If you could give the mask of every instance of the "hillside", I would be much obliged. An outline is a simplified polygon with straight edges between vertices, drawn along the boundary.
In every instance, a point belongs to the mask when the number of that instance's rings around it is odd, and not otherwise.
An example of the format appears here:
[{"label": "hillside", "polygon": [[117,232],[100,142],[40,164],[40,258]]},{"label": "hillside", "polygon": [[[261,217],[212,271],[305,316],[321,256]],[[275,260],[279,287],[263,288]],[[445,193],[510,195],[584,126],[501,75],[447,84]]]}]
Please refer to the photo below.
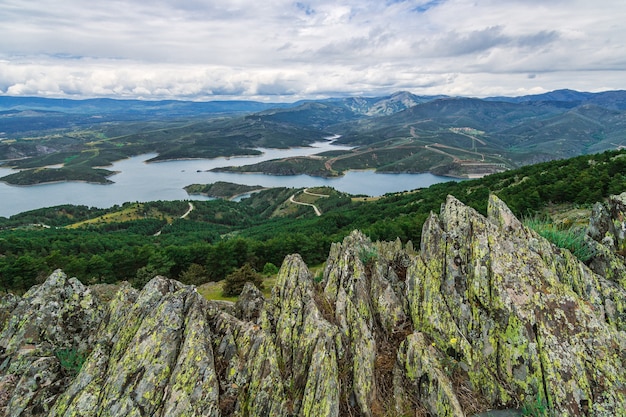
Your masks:
[{"label": "hillside", "polygon": [[[399,92],[390,96],[340,98],[273,105],[250,102],[153,102],[102,100],[98,99],[81,101],[0,97],[0,159],[7,165],[25,170],[19,174],[2,178],[6,182],[23,185],[64,180],[79,180],[106,183],[110,173],[96,169],[130,156],[148,153],[158,153],[152,161],[259,154],[258,148],[283,148],[305,146],[333,135],[340,134],[339,143],[355,146],[352,150],[330,155],[315,155],[295,162],[290,159],[272,161],[247,168],[226,168],[226,170],[286,175],[303,173],[321,176],[337,176],[350,169],[375,169],[382,172],[432,173],[465,178],[477,177],[534,163],[623,148],[626,131],[626,92],[586,93],[564,90],[537,96],[483,99],[435,96],[416,96],[407,92]],[[58,164],[63,166],[53,171],[45,167]]]},{"label": "hillside", "polygon": [[[219,200],[193,202],[194,209],[187,215],[189,204],[184,201],[164,201],[136,204],[129,203],[107,209],[97,209],[81,206],[62,206],[31,211],[0,220],[0,288],[24,291],[59,267],[89,283],[112,283],[127,280],[139,287],[157,274],[184,280],[185,272],[202,267],[194,282],[218,281],[247,262],[260,272],[268,262],[278,266],[286,255],[297,251],[309,265],[321,265],[332,243],[341,240],[356,228],[374,240],[421,241],[421,228],[431,212],[437,212],[448,194],[486,215],[488,194],[497,194],[519,217],[530,218],[538,216],[566,229],[571,225],[558,214],[559,209],[578,209],[589,212],[592,204],[626,189],[626,151],[585,156],[533,165],[469,181],[442,183],[428,188],[392,194],[375,199],[347,195],[328,188],[309,191],[329,197],[318,197],[304,194],[302,189],[275,188],[258,192],[239,202]],[[318,217],[312,207],[295,203],[313,203],[322,214]]]},{"label": "hillside", "polygon": [[618,227],[626,213],[626,193],[596,205],[587,234],[595,255],[589,267],[524,226],[497,196],[488,198],[487,218],[449,195],[438,214],[431,213],[424,225],[420,247],[399,242],[373,242],[357,230],[330,248],[323,274],[315,279],[299,255],[288,255],[283,262],[270,298],[266,299],[253,285],[247,285],[236,304],[201,299],[195,288],[162,276],[153,277],[140,291],[123,284],[109,302],[100,299],[96,292],[58,270],[21,297],[7,295],[0,301],[0,357],[7,366],[0,367],[0,412],[7,416],[87,416],[106,415],[145,416],[401,416],[406,414],[464,417],[491,410],[507,410],[510,415],[617,416],[626,408],[626,349],[624,307],[626,268],[621,252],[626,243]]},{"label": "hillside", "polygon": [[333,102],[315,107],[310,103],[305,107],[282,109],[277,113],[264,112],[263,116],[271,120],[278,115],[283,122],[312,123],[342,135],[338,143],[356,146],[353,150],[338,153],[317,155],[299,160],[295,168],[293,159],[270,161],[245,167],[225,167],[218,170],[234,172],[261,172],[277,175],[291,175],[303,173],[329,177],[339,175],[350,169],[375,169],[381,172],[431,173],[466,178],[471,178],[529,164],[620,148],[626,131],[626,112],[614,103],[623,95],[616,92],[605,101],[600,94],[581,94],[578,101],[573,101],[566,95],[555,94],[542,101],[531,97],[509,100],[462,98],[433,98],[429,100],[413,100],[411,106],[387,113],[383,112],[367,117],[334,117],[337,112],[346,112],[346,107],[339,107]]}]

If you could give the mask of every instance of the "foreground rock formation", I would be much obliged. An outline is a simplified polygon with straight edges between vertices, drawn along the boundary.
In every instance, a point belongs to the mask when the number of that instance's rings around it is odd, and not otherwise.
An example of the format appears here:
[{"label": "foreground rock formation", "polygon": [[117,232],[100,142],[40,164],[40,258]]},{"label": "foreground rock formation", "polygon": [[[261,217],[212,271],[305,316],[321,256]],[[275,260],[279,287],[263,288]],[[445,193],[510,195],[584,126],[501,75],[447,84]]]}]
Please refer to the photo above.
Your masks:
[{"label": "foreground rock formation", "polygon": [[[140,291],[123,286],[109,304],[100,303],[87,287],[57,271],[22,297],[6,296],[0,304],[0,412],[7,416],[399,416],[408,415],[469,416],[491,409],[546,405],[559,416],[626,416],[626,297],[621,250],[623,210],[598,206],[588,235],[597,255],[589,268],[522,225],[496,196],[490,199],[487,219],[450,196],[438,216],[433,214],[424,225],[420,250],[399,242],[373,243],[357,231],[331,249],[322,281],[316,282],[298,254],[285,258],[270,300],[249,284],[234,307],[203,300],[192,287],[163,277],[156,277]],[[68,365],[68,355],[87,357],[82,367]]]}]

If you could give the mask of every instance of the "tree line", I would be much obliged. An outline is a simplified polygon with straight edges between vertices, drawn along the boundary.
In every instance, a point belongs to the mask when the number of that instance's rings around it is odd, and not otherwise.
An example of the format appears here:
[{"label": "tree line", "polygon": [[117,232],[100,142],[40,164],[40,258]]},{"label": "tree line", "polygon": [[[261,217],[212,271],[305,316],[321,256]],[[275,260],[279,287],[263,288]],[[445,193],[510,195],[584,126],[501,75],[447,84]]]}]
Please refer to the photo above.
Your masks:
[{"label": "tree line", "polygon": [[[286,215],[276,216],[277,209],[295,190],[278,188],[259,193],[239,203],[220,200],[194,202],[195,210],[185,219],[178,218],[189,206],[183,201],[146,203],[142,208],[146,214],[159,213],[156,217],[138,218],[126,221],[94,223],[71,230],[62,226],[126,208],[131,203],[105,210],[74,206],[63,206],[38,210],[0,220],[0,289],[20,292],[43,280],[55,269],[59,268],[87,283],[112,283],[127,280],[139,287],[156,275],[163,275],[193,284],[220,280],[247,263],[259,272],[269,265],[280,265],[287,254],[300,253],[309,265],[324,263],[331,244],[338,241],[355,229],[360,229],[373,240],[420,241],[422,225],[431,211],[437,214],[448,193],[485,214],[489,193],[496,193],[519,216],[533,215],[550,203],[592,204],[610,195],[626,191],[626,151],[604,153],[548,162],[488,176],[481,179],[437,184],[426,189],[387,195],[376,201],[367,202],[337,192],[317,202],[324,213],[320,218],[303,206]],[[28,223],[49,224],[50,228],[24,227]]]}]

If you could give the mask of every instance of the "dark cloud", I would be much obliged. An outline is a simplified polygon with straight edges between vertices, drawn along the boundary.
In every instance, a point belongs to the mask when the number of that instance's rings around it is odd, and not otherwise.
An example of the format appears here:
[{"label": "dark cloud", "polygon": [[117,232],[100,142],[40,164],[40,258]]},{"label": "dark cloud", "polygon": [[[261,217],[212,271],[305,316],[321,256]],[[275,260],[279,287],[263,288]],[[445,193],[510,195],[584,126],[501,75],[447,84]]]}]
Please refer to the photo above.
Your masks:
[{"label": "dark cloud", "polygon": [[545,46],[553,43],[560,39],[557,31],[541,31],[536,33],[514,36],[506,34],[503,26],[493,26],[482,29],[461,33],[455,30],[434,39],[430,42],[421,42],[414,45],[415,48],[426,56],[435,57],[461,57],[465,55],[474,55],[486,53],[495,48],[535,48]]},{"label": "dark cloud", "polygon": [[558,40],[560,36],[558,32],[553,30],[549,31],[544,30],[534,34],[527,35],[521,36],[513,40],[514,44],[521,47],[537,47],[546,45],[554,42]]},{"label": "dark cloud", "polygon": [[476,53],[485,51],[497,46],[506,44],[510,42],[510,38],[502,34],[502,26],[494,26],[483,29],[471,31],[472,32],[461,33],[454,31],[437,40],[433,47],[432,53],[441,56],[456,56]]}]

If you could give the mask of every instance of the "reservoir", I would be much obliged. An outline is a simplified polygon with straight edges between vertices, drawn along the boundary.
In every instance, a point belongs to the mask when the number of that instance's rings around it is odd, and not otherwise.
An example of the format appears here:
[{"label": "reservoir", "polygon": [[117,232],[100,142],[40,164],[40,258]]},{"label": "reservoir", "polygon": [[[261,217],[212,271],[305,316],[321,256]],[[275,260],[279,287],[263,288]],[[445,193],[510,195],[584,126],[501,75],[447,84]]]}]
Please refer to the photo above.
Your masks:
[{"label": "reservoir", "polygon": [[[145,154],[119,161],[105,168],[118,173],[108,178],[115,184],[94,184],[78,182],[66,182],[24,186],[14,186],[0,182],[0,216],[7,217],[22,212],[39,208],[68,204],[105,208],[125,203],[161,200],[208,200],[212,198],[196,195],[188,195],[183,187],[194,183],[205,184],[223,181],[248,185],[259,185],[265,187],[288,187],[295,188],[321,186],[329,186],[343,192],[373,196],[425,187],[453,179],[429,174],[383,174],[372,171],[348,171],[343,177],[333,178],[312,177],[307,175],[287,176],[214,172],[208,172],[212,168],[228,166],[242,166],[273,159],[296,156],[310,155],[331,150],[342,150],[350,147],[334,145],[330,142],[318,142],[309,147],[285,149],[259,149],[264,153],[260,156],[188,160],[180,160],[151,163],[144,162],[157,154]],[[0,178],[15,171],[0,167]]]}]

